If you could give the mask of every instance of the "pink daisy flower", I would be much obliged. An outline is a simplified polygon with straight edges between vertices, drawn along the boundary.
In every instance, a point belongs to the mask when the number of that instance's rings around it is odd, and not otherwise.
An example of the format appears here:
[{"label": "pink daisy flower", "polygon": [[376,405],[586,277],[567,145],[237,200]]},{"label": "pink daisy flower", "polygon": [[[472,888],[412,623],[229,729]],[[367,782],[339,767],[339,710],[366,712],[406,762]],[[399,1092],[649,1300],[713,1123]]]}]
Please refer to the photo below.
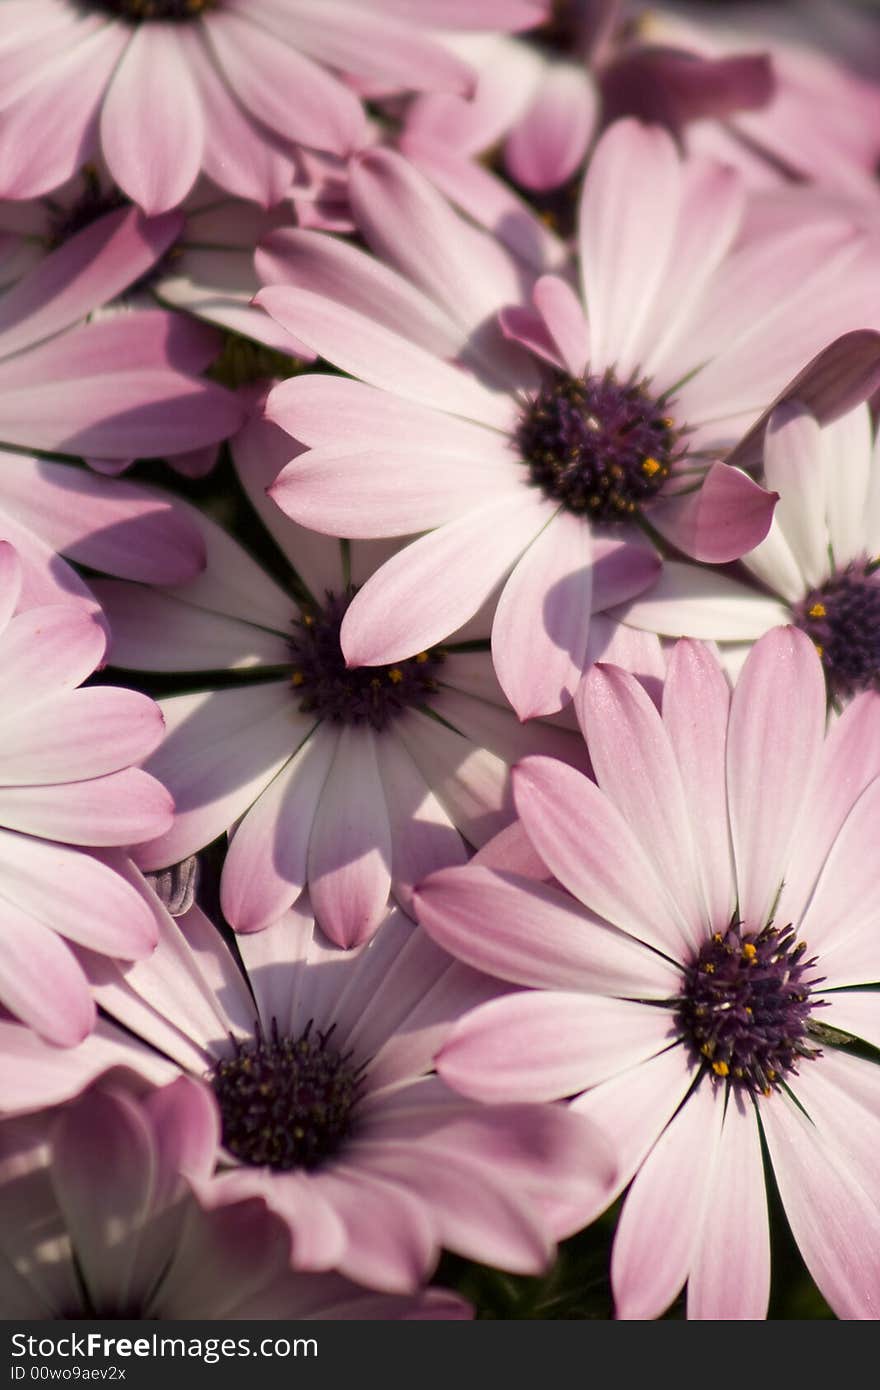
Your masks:
[{"label": "pink daisy flower", "polygon": [[672,655],[660,714],[636,680],[616,667],[596,666],[585,683],[584,712],[597,784],[554,761],[528,758],[515,773],[517,806],[527,838],[560,887],[512,871],[470,866],[433,875],[417,892],[418,915],[434,939],[468,962],[533,990],[488,1003],[455,1026],[437,1055],[439,1075],[464,1094],[496,1103],[574,1096],[573,1109],[607,1128],[620,1165],[617,1192],[632,1179],[617,1228],[610,1270],[619,1318],[660,1316],[686,1282],[689,1317],[730,1320],[765,1317],[771,1282],[762,1138],[793,1235],[819,1288],[839,1317],[876,1318],[880,1309],[880,1229],[876,1161],[880,1129],[880,1067],[845,1047],[855,1039],[880,1044],[880,938],[875,927],[879,864],[875,850],[880,771],[880,697],[863,694],[825,735],[825,683],[814,647],[800,631],[778,628],[755,645],[733,693],[708,648],[684,640]]},{"label": "pink daisy flower", "polygon": [[16,611],[22,571],[14,547],[0,541],[0,728],[0,1004],[53,1042],[68,1045],[79,1042],[95,1023],[95,1010],[85,977],[68,943],[86,944],[93,950],[132,959],[148,954],[156,942],[156,928],[142,900],[99,855],[84,854],[79,847],[126,844],[163,831],[172,820],[172,802],[164,787],[137,766],[159,743],[165,731],[160,710],[150,699],[133,691],[109,686],[78,688],[103,660],[107,634],[91,612],[58,605]]},{"label": "pink daisy flower", "polygon": [[439,1288],[397,1298],[370,1293],[335,1275],[298,1275],[289,1269],[289,1232],[259,1201],[245,1202],[206,1212],[192,1198],[186,1178],[210,1173],[214,1156],[214,1116],[205,1092],[187,1079],[181,1078],[138,1099],[115,1087],[96,1088],[59,1110],[0,1123],[0,1301],[6,1319],[122,1318],[148,1320],[275,1318],[376,1319],[461,1319],[471,1316],[467,1303]]},{"label": "pink daisy flower", "polygon": [[221,936],[197,906],[174,922],[140,880],[158,926],[160,941],[153,958],[126,968],[84,952],[96,999],[107,1018],[79,1048],[56,1050],[20,1026],[0,1022],[0,1054],[10,1063],[0,1071],[0,1109],[8,1114],[37,1109],[75,1096],[98,1075],[120,1068],[156,1085],[186,1074],[201,1082],[212,1126],[203,1164],[190,1180],[202,1204],[211,1208],[258,1197],[288,1224],[293,1236],[291,1256],[295,1269],[338,1271],[373,1288],[410,1294],[430,1275],[442,1247],[515,1272],[538,1273],[550,1262],[555,1237],[572,1232],[572,1216],[586,1202],[603,1201],[614,1175],[596,1128],[556,1105],[484,1105],[458,1096],[431,1072],[433,1055],[452,1022],[473,1006],[497,995],[502,986],[453,960],[399,912],[392,912],[368,944],[343,952],[320,933],[304,904],[264,931],[239,937],[243,975]]},{"label": "pink daisy flower", "polygon": [[299,144],[344,155],[359,146],[365,126],[361,103],[339,74],[349,74],[396,89],[468,90],[473,80],[469,68],[431,39],[430,29],[443,26],[515,29],[538,21],[546,11],[544,0],[420,0],[416,15],[409,0],[3,0],[0,70],[3,75],[0,193],[23,200],[60,186],[100,150],[117,185],[149,213],[163,212],[182,202],[202,170],[223,189],[270,206],[280,200],[291,182],[293,146]]},{"label": "pink daisy flower", "polygon": [[289,330],[360,382],[313,376],[281,384],[268,398],[268,415],[311,448],[283,469],[271,494],[292,518],[319,530],[365,538],[426,532],[380,568],[354,599],[342,625],[342,648],[351,666],[401,660],[443,639],[500,589],[491,639],[498,678],[520,718],[556,711],[569,700],[589,660],[590,615],[644,591],[655,576],[638,522],[641,515],[674,546],[704,562],[730,561],[759,543],[768,529],[775,497],[720,460],[815,350],[861,319],[868,293],[859,237],[846,226],[811,227],[733,252],[745,194],[735,172],[703,161],[682,162],[666,132],[624,120],[599,142],[585,183],[580,214],[581,274],[586,311],[567,280],[543,276],[533,288],[534,308],[507,308],[502,327],[532,358],[496,337],[491,319],[501,302],[517,299],[516,271],[501,249],[461,222],[414,170],[389,152],[367,152],[353,163],[350,186],[360,228],[394,270],[319,233],[292,232],[269,239],[284,285],[264,289],[257,298]]},{"label": "pink daisy flower", "polygon": [[749,583],[729,573],[706,574],[681,563],[668,564],[654,592],[617,612],[621,620],[637,628],[669,636],[710,638],[718,642],[729,670],[736,671],[755,640],[778,624],[793,623],[811,638],[822,660],[832,706],[839,709],[862,690],[877,689],[880,681],[880,580],[876,574],[880,552],[880,454],[869,409],[865,403],[821,427],[813,414],[795,401],[777,408],[770,418],[763,449],[763,478],[780,496],[768,537],[740,561]]},{"label": "pink daisy flower", "polygon": [[405,906],[412,883],[435,867],[466,860],[468,844],[480,844],[513,818],[508,767],[527,751],[577,757],[581,751],[573,734],[547,724],[521,729],[496,685],[488,652],[472,646],[488,629],[477,623],[441,651],[429,649],[406,662],[348,672],[339,645],[339,626],[353,594],[390,548],[330,540],[292,524],[264,494],[290,452],[290,438],[264,420],[255,419],[232,443],[237,470],[248,496],[300,579],[282,587],[218,526],[192,510],[208,555],[207,570],[193,582],[166,592],[112,581],[94,584],[112,630],[114,664],[135,670],[236,673],[240,682],[162,699],[168,736],[147,765],[175,797],[175,823],[161,838],[136,850],[139,864],[150,871],[180,861],[231,829],[231,845],[222,870],[221,899],[227,919],[240,931],[260,930],[281,915],[308,882],[315,914],[327,934],[342,946],[367,938],[385,915],[389,888]]}]

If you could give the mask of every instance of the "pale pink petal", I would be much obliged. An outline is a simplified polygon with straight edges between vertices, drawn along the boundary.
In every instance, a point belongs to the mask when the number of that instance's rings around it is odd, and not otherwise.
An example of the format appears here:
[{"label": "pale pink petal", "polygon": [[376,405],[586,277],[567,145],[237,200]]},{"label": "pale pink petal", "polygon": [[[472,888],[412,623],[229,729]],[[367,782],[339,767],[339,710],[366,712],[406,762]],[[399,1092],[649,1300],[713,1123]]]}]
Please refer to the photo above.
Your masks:
[{"label": "pale pink petal", "polygon": [[770,1291],[770,1247],[766,1193],[758,1122],[751,1102],[734,1092],[729,1096],[711,1178],[711,1192],[689,1273],[686,1310],[689,1319],[714,1320],[760,1320],[766,1317]]},{"label": "pale pink petal", "polygon": [[506,141],[503,155],[509,172],[516,181],[532,191],[544,192],[560,186],[572,176],[585,157],[598,115],[598,99],[593,83],[585,67],[567,63],[549,64],[533,101]]},{"label": "pale pink petal", "polygon": [[[544,21],[547,16],[547,0],[419,0],[418,20],[426,26],[456,30],[481,30],[511,32],[528,29]],[[413,13],[411,0],[373,0],[374,9],[412,21]]]},{"label": "pale pink petal", "polygon": [[614,367],[621,379],[639,366],[645,347],[642,330],[649,317],[672,250],[681,197],[679,160],[672,137],[659,127],[646,127],[631,119],[615,123],[597,144],[585,183],[580,212],[580,247],[584,297],[589,308],[592,372]]},{"label": "pale pink petal", "polygon": [[174,827],[165,835],[138,848],[136,860],[146,870],[177,862],[213,840],[243,814],[307,735],[312,723],[295,712],[287,682],[274,682],[249,688],[205,692],[171,698],[161,704],[167,727],[166,737],[145,768],[170,790],[177,808]]},{"label": "pale pink petal", "polygon": [[329,939],[348,948],[370,938],[385,914],[391,879],[391,833],[377,761],[377,740],[371,729],[348,726],[341,730],[334,759],[322,791],[309,842],[308,867],[310,895],[316,918]]},{"label": "pale pink petal", "polygon": [[771,628],[789,622],[790,614],[786,606],[723,573],[675,561],[666,561],[656,582],[644,593],[614,612],[620,621],[640,629],[669,636],[721,641],[753,641]]},{"label": "pale pink petal", "polygon": [[143,24],[134,30],[122,59],[115,72],[101,111],[101,148],[117,185],[149,213],[162,212],[179,204],[191,189],[200,170],[204,138],[203,110],[196,86],[172,26]]},{"label": "pale pink petal", "polygon": [[[615,665],[633,674],[640,682],[656,706],[660,708],[667,667],[667,659],[659,638],[655,635],[624,624],[600,613],[595,613],[591,622],[586,665],[588,672],[597,661]],[[582,732],[586,731],[587,723],[586,707],[589,693],[585,679],[575,694],[574,711]]]},{"label": "pale pink petal", "polygon": [[730,921],[736,899],[727,808],[726,745],[731,692],[720,666],[706,645],[685,640],[678,642],[670,658],[663,694],[662,714],[678,766],[696,852],[696,859],[705,907],[704,925],[708,928],[724,926]]},{"label": "pale pink petal", "polygon": [[173,804],[170,794],[156,780],[137,768],[127,768],[108,775],[54,785],[0,787],[0,822],[8,828],[51,839],[84,845],[127,845],[158,836],[170,828],[173,821]]},{"label": "pale pink petal", "polygon": [[868,504],[872,469],[873,425],[868,405],[858,407],[825,426],[822,433],[825,458],[828,532],[835,565],[841,567],[859,558],[866,548],[865,521]]},{"label": "pale pink petal", "polygon": [[589,330],[580,301],[568,282],[557,276],[543,276],[536,283],[533,290],[533,302],[541,315],[568,371],[576,377],[584,373],[590,350]]},{"label": "pale pink petal", "polygon": [[681,978],[675,967],[593,916],[576,902],[549,885],[523,878],[520,871],[501,871],[474,862],[464,871],[452,869],[433,874],[418,886],[414,898],[417,918],[430,936],[453,955],[480,970],[516,984],[559,990],[579,990],[665,999],[676,993]]},{"label": "pale pink petal", "polygon": [[480,743],[476,744],[443,721],[415,711],[410,711],[398,720],[395,731],[450,819],[470,844],[479,845],[499,831],[514,818],[508,764]]},{"label": "pale pink petal", "polygon": [[763,637],[751,653],[734,689],[728,730],[727,773],[731,833],[736,868],[739,914],[749,930],[758,931],[768,921],[786,872],[787,860],[800,809],[809,795],[821,755],[825,721],[825,684],[820,662],[808,638],[793,628],[778,628]]},{"label": "pale pink petal", "polygon": [[521,490],[518,472],[511,459],[485,461],[476,453],[457,456],[441,446],[434,455],[426,448],[410,449],[405,441],[391,438],[375,452],[361,443],[354,452],[335,446],[312,449],[302,454],[286,466],[268,492],[285,513],[307,527],[329,535],[356,538],[407,536],[439,526],[503,495]]},{"label": "pale pink petal", "polygon": [[[321,1196],[328,1201],[345,1228],[346,1246],[338,1267],[345,1275],[364,1284],[394,1293],[415,1292],[436,1259],[437,1238],[430,1208],[403,1185],[385,1180],[359,1166],[355,1168],[341,1161],[318,1176]],[[296,1257],[296,1237],[294,1233],[294,1261]]]},{"label": "pale pink petal", "polygon": [[[64,845],[45,841],[4,829],[0,833],[0,876],[3,898],[80,945],[130,961],[148,955],[156,945],[157,927],[150,904],[119,874],[95,856]],[[58,883],[65,885],[63,895],[57,892]]]},{"label": "pale pink petal", "polygon": [[690,937],[664,886],[622,813],[595,783],[574,770],[548,758],[529,757],[514,770],[513,779],[517,811],[536,850],[557,879],[587,907],[616,926],[673,957],[682,953]]},{"label": "pale pink petal", "polygon": [[480,1006],[453,1027],[436,1058],[437,1071],[454,1090],[487,1103],[554,1100],[573,1095],[661,1052],[671,1040],[670,1020],[665,1011],[629,1001],[607,999],[596,995],[537,990],[505,997]]},{"label": "pale pink petal", "polygon": [[430,788],[402,742],[389,733],[382,741],[379,764],[390,828],[392,857],[391,870],[393,892],[406,911],[412,912],[411,897],[413,886],[434,870],[449,865],[462,864],[468,858],[465,843],[438,799]]},{"label": "pale pink petal", "polygon": [[178,213],[147,219],[133,207],[108,213],[45,256],[31,272],[4,292],[0,314],[0,356],[8,357],[75,324],[149,271],[182,231],[183,217]]},{"label": "pale pink petal", "polygon": [[[8,1063],[0,1072],[0,1103],[6,1114],[25,1113],[64,1102],[81,1091],[99,1076],[116,1067],[128,1068],[151,1084],[162,1084],[174,1079],[179,1070],[159,1054],[128,1037],[113,1025],[99,1017],[94,1030],[77,1045],[78,1039],[71,1037],[68,1045],[46,1042],[30,1029],[0,1018],[0,1047]],[[68,990],[64,1007],[70,1008],[71,996]],[[57,1025],[59,1014],[57,1010],[54,1018]]]},{"label": "pale pink petal", "polygon": [[345,85],[289,45],[281,43],[258,25],[230,13],[211,13],[205,28],[209,42],[232,91],[253,116],[287,139],[346,156],[363,142],[365,124],[361,105]]},{"label": "pale pink petal", "polygon": [[876,1257],[880,1244],[880,1207],[842,1155],[826,1141],[821,1129],[812,1124],[787,1097],[779,1093],[761,1108],[762,1124],[786,1216],[803,1259],[822,1293],[839,1318],[875,1320],[880,1316],[880,1265]]},{"label": "pale pink petal", "polygon": [[820,583],[827,575],[829,567],[829,537],[825,514],[825,474],[821,431],[814,417],[798,404],[793,402],[775,409],[767,424],[764,453],[764,470],[767,486],[779,494],[775,517],[808,587]]},{"label": "pale pink petal", "polygon": [[290,332],[304,340],[310,348],[346,372],[371,384],[409,399],[503,430],[513,422],[516,406],[508,395],[491,392],[473,377],[362,314],[310,290],[283,286],[262,289],[254,300]]},{"label": "pale pink petal", "polygon": [[[822,974],[831,986],[873,982],[880,974],[877,949],[877,935],[872,926],[874,919],[873,905],[880,883],[880,865],[873,848],[880,797],[880,777],[876,777],[862,792],[842,826],[829,852],[798,928],[799,934],[821,952]],[[859,960],[871,973],[851,975]]]},{"label": "pale pink petal", "polygon": [[[5,1008],[50,1043],[67,1048],[81,1043],[94,1027],[96,1010],[82,969],[67,945],[51,929],[4,897],[0,902],[0,1000]],[[12,1069],[8,1055],[7,1065]]]},{"label": "pale pink petal", "polygon": [[697,1088],[664,1131],[635,1177],[618,1222],[610,1267],[618,1319],[646,1320],[658,1317],[674,1299],[688,1277],[704,1220],[711,1220],[712,1178],[720,1136],[725,1092],[705,1082]]},{"label": "pale pink petal", "polygon": [[688,556],[711,564],[722,563],[737,559],[762,541],[769,529],[778,495],[763,488],[738,469],[719,462],[711,465],[697,490],[677,495],[664,493],[650,512],[650,523],[669,541]]},{"label": "pale pink petal", "polygon": [[160,742],[165,731],[161,713],[154,701],[136,691],[107,686],[64,691],[46,698],[28,710],[6,711],[0,725],[0,778],[6,784],[37,785],[100,776],[144,759]]},{"label": "pale pink petal", "polygon": [[456,630],[483,605],[521,553],[552,516],[551,507],[527,488],[498,502],[481,507],[412,543],[378,570],[355,597],[342,623],[341,641],[348,665],[378,665],[402,659],[432,646]]},{"label": "pale pink petal", "polygon": [[336,746],[336,737],[327,725],[320,726],[264,790],[236,828],[224,863],[221,884],[221,902],[225,918],[237,931],[257,931],[276,920],[291,905],[305,884],[308,847],[315,816]]},{"label": "pale pink petal", "polygon": [[634,677],[614,666],[594,666],[586,679],[582,708],[589,754],[600,789],[611,799],[668,890],[688,944],[697,951],[706,934],[705,908],[700,887],[700,876],[685,790],[667,729],[646,691]]},{"label": "pale pink petal", "polygon": [[592,610],[594,615],[617,604],[624,602],[652,587],[663,571],[663,563],[658,553],[635,528],[624,528],[617,534],[605,535],[595,532],[592,538],[593,570]]},{"label": "pale pink petal", "polygon": [[591,607],[592,572],[589,528],[577,517],[561,509],[538,535],[516,565],[501,594],[492,628],[492,653],[499,682],[521,720],[556,712],[571,700],[584,668]]},{"label": "pale pink petal", "polygon": [[869,1042],[875,1048],[880,1047],[880,1010],[878,1006],[878,991],[846,989],[827,993],[824,997],[830,1008],[822,1010],[829,1025]]},{"label": "pale pink petal", "polygon": [[200,532],[170,498],[126,480],[103,481],[84,470],[59,463],[2,453],[0,459],[3,470],[3,511],[34,530],[50,544],[85,565],[132,580],[173,584],[193,578],[204,565],[204,545]]},{"label": "pale pink petal", "polygon": [[218,1107],[209,1088],[189,1076],[182,1075],[175,1081],[148,1094],[142,1105],[152,1128],[157,1161],[156,1188],[157,1205],[173,1193],[181,1176],[208,1177],[213,1170],[220,1141],[220,1128]]}]

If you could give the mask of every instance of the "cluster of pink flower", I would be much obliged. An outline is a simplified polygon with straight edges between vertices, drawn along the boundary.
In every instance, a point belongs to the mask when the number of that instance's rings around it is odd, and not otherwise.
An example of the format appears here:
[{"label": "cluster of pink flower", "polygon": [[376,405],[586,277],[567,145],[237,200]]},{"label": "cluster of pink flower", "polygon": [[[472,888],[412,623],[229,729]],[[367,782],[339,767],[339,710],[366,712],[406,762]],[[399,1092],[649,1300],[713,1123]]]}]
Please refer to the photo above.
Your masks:
[{"label": "cluster of pink flower", "polygon": [[880,1317],[880,855],[880,458],[871,406],[880,384],[880,20],[843,0],[731,5],[574,0],[0,0],[0,1226],[0,1317],[462,1319],[474,1311],[456,1291],[429,1285],[442,1254],[534,1276],[620,1197],[609,1275],[617,1318],[658,1318],[685,1292],[689,1318],[763,1319],[771,1296],[770,1204],[778,1203],[815,1285],[839,1318]]}]

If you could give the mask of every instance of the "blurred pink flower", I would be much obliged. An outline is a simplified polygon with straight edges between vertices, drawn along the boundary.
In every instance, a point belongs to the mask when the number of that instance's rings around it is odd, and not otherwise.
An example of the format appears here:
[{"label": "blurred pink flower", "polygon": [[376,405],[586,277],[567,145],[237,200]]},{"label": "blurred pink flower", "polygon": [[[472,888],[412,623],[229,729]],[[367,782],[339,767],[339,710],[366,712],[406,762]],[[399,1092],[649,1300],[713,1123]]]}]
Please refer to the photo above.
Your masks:
[{"label": "blurred pink flower", "polygon": [[104,1017],[94,1035],[75,1049],[52,1049],[32,1032],[0,1020],[0,1110],[15,1114],[67,1100],[109,1069],[121,1068],[155,1085],[187,1073],[202,1083],[212,1122],[200,1169],[189,1178],[202,1204],[211,1208],[257,1197],[286,1221],[293,1235],[291,1259],[296,1269],[336,1270],[373,1288],[411,1293],[430,1275],[442,1248],[516,1272],[537,1273],[551,1260],[555,1236],[570,1234],[584,1203],[604,1204],[614,1177],[606,1145],[594,1126],[553,1105],[484,1105],[459,1097],[431,1072],[433,1055],[455,1019],[505,988],[447,956],[401,913],[392,911],[368,944],[343,952],[319,932],[304,902],[266,930],[237,938],[244,975],[220,935],[197,906],[173,921],[140,879],[141,893],[152,909],[161,940],[151,959],[124,967],[82,951]]},{"label": "blurred pink flower", "polygon": [[[878,308],[861,238],[845,222],[810,226],[734,251],[745,193],[735,172],[704,160],[682,162],[668,133],[623,120],[602,137],[591,164],[581,202],[581,279],[589,317],[568,279],[541,276],[526,308],[521,271],[499,245],[465,224],[400,156],[373,150],[353,161],[350,188],[360,231],[389,266],[318,232],[280,232],[268,238],[259,261],[263,278],[287,282],[262,290],[257,301],[320,354],[361,382],[311,375],[283,383],[269,395],[267,414],[310,448],[283,469],[271,494],[292,518],[320,531],[364,538],[427,532],[383,565],[355,597],[342,626],[342,647],[350,665],[396,662],[437,643],[501,590],[493,627],[493,655],[500,684],[521,718],[556,711],[569,700],[590,660],[590,616],[643,593],[656,577],[659,559],[645,544],[640,518],[689,556],[717,564],[737,558],[767,535],[775,497],[721,460],[816,350]],[[812,379],[798,378],[804,391],[830,393],[821,361]]]},{"label": "blurred pink flower", "polygon": [[289,1269],[289,1232],[256,1200],[205,1212],[188,1191],[187,1177],[210,1173],[215,1145],[213,1108],[203,1089],[184,1077],[138,1099],[115,1087],[95,1088],[58,1111],[0,1122],[0,1293],[4,1317],[14,1319],[126,1318],[141,1320],[284,1318],[367,1319],[461,1319],[471,1316],[466,1302],[438,1288],[398,1298],[372,1294],[338,1276],[296,1274]]},{"label": "blurred pink flower", "polygon": [[880,1309],[880,1207],[877,1200],[876,1156],[880,1133],[880,1068],[845,1049],[854,1039],[880,1045],[880,940],[876,928],[880,865],[875,850],[880,784],[880,696],[859,696],[825,737],[825,690],[820,661],[802,632],[777,628],[754,647],[733,693],[708,648],[683,640],[671,657],[661,716],[638,682],[615,666],[596,666],[585,682],[582,713],[597,783],[548,759],[526,759],[514,774],[517,806],[533,854],[517,873],[522,847],[510,831],[505,847],[489,847],[501,867],[470,866],[434,874],[416,893],[417,913],[432,937],[463,960],[531,990],[485,1004],[455,1026],[437,1057],[439,1075],[464,1094],[495,1103],[574,1097],[571,1108],[608,1130],[619,1164],[617,1193],[632,1179],[617,1227],[611,1272],[619,1318],[659,1316],[687,1282],[690,1317],[731,1320],[765,1317],[770,1287],[770,1252],[761,1141],[763,1135],[789,1224],[811,1274],[838,1317],[876,1318]]},{"label": "blurred pink flower", "polygon": [[339,542],[310,532],[287,520],[264,492],[292,451],[289,437],[267,421],[255,417],[231,445],[239,476],[250,500],[300,580],[293,591],[279,584],[214,522],[190,508],[186,514],[200,531],[208,558],[205,571],[194,582],[163,591],[123,583],[93,582],[112,631],[113,663],[130,669],[237,673],[239,682],[161,700],[169,734],[148,765],[176,800],[175,823],[160,839],[135,851],[140,865],[151,870],[176,862],[232,830],[221,886],[224,913],[238,931],[260,930],[281,915],[308,882],[317,918],[331,939],[348,946],[370,935],[384,915],[390,888],[405,907],[411,885],[431,869],[466,859],[466,842],[480,844],[513,818],[508,766],[529,751],[578,756],[580,743],[571,732],[544,724],[520,728],[494,678],[489,654],[469,645],[488,630],[477,622],[441,652],[429,650],[404,663],[347,672],[339,645],[339,625],[352,594],[394,546]]},{"label": "blurred pink flower", "polygon": [[547,12],[544,0],[419,0],[416,13],[410,0],[126,0],[6,0],[2,6],[5,34],[0,54],[3,118],[0,139],[0,195],[22,199],[52,191],[101,150],[117,185],[149,213],[165,212],[182,202],[202,170],[221,188],[269,207],[283,197],[291,181],[295,144],[346,155],[359,146],[365,128],[361,102],[339,75],[349,73],[392,89],[470,90],[471,70],[431,38],[435,27],[517,28],[537,22]]},{"label": "blurred pink flower", "polygon": [[93,613],[60,605],[32,608],[15,614],[22,573],[14,547],[0,540],[0,900],[0,1003],[56,1044],[77,1044],[95,1023],[95,1010],[85,978],[67,942],[86,944],[94,950],[131,959],[150,953],[156,941],[155,925],[141,898],[98,855],[84,854],[78,846],[121,845],[161,833],[172,821],[172,801],[164,787],[137,766],[159,743],[165,730],[160,709],[143,694],[109,686],[77,689],[103,659],[107,635]]}]

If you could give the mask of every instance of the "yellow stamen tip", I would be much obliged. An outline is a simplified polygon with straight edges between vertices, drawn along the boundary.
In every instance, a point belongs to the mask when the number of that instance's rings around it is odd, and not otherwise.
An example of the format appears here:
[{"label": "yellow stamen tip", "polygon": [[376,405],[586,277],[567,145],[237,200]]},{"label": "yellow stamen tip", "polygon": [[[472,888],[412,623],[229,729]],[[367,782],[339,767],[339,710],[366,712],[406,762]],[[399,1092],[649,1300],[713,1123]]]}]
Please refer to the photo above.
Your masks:
[{"label": "yellow stamen tip", "polygon": [[742,957],[751,963],[756,959],[757,955],[756,947],[751,943],[744,943],[742,950]]},{"label": "yellow stamen tip", "polygon": [[404,677],[403,673],[399,668],[395,667],[389,669],[388,674],[389,679],[393,684],[397,684],[403,681]]},{"label": "yellow stamen tip", "polygon": [[643,462],[641,466],[644,473],[649,477],[655,476],[661,469],[661,465],[658,460],[652,457],[648,457]]},{"label": "yellow stamen tip", "polygon": [[821,618],[825,617],[827,611],[825,605],[820,602],[816,602],[809,610],[809,616],[813,618]]},{"label": "yellow stamen tip", "polygon": [[293,673],[291,680],[291,685],[298,687],[304,684],[304,678],[303,672],[297,671]]},{"label": "yellow stamen tip", "polygon": [[720,1077],[726,1077],[729,1073],[729,1067],[727,1063],[723,1061],[717,1061],[712,1064],[713,1071]]},{"label": "yellow stamen tip", "polygon": [[422,664],[426,663],[429,659],[429,654],[426,652],[419,652],[415,657],[416,662]]}]

